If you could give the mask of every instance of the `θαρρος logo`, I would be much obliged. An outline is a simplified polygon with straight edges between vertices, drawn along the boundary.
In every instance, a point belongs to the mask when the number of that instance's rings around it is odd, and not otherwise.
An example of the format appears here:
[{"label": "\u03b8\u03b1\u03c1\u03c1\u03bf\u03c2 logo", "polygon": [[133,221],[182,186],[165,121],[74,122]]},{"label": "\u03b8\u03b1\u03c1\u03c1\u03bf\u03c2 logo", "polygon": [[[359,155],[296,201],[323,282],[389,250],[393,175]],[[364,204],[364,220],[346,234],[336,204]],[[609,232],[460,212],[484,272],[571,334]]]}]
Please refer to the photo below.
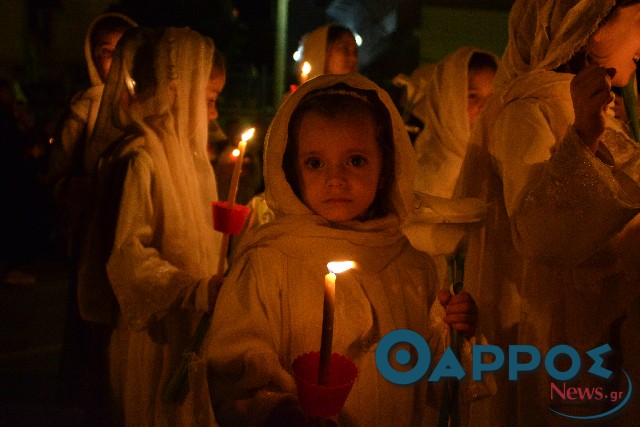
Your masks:
[{"label": "\u03b8\u03b1\u03c1\u03c1\u03bf\u03c2 logo", "polygon": [[[621,390],[606,390],[602,387],[584,388],[567,386],[566,381],[572,380],[581,372],[582,362],[579,353],[571,346],[562,344],[552,347],[545,356],[543,365],[547,373],[555,380],[565,382],[561,385],[551,383],[551,399],[569,400],[621,402],[612,409],[591,415],[573,415],[548,408],[559,416],[573,419],[590,420],[601,418],[611,415],[623,408],[629,401],[632,390],[632,382],[626,372],[622,370],[628,385],[626,392]],[[431,351],[425,339],[416,332],[405,329],[399,329],[386,334],[379,343],[375,355],[377,368],[383,377],[394,384],[403,385],[411,385],[421,380],[427,375],[431,360]],[[510,345],[506,356],[500,347],[493,345],[473,345],[472,350],[472,380],[480,381],[485,373],[498,371],[506,367],[509,380],[517,381],[521,373],[532,372],[542,367],[543,360],[540,351],[533,345]],[[428,382],[436,382],[446,379],[462,380],[467,374],[451,348],[447,348],[428,378]],[[613,372],[604,367],[604,356],[611,352],[610,344],[605,344],[585,352],[593,360],[588,370],[592,376],[609,379]],[[561,370],[556,367],[555,360],[560,357],[568,358],[569,362],[567,370]],[[399,344],[411,346],[415,351],[416,359],[412,361],[411,352],[405,348],[396,348]],[[395,360],[396,364],[408,369],[398,370],[392,366],[391,357]],[[493,355],[492,361],[486,362],[485,355]]]}]

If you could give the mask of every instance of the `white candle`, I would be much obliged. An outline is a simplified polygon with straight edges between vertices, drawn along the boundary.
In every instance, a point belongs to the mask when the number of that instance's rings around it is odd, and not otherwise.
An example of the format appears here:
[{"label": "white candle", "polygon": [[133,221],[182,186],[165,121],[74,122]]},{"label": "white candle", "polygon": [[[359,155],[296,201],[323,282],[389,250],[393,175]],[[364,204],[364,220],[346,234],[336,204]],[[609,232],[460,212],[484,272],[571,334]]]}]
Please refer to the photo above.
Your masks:
[{"label": "white candle", "polygon": [[227,200],[229,208],[232,208],[235,201],[238,189],[240,176],[247,142],[253,135],[256,128],[252,128],[242,134],[242,138],[238,145],[237,153],[235,149],[233,153],[236,158],[230,184],[228,197]]},{"label": "white candle", "polygon": [[335,283],[336,275],[330,271],[325,277],[322,330],[320,354],[318,385],[328,385],[328,379],[330,363],[330,357],[332,350],[333,327],[335,304]]},{"label": "white candle", "polygon": [[331,262],[326,265],[330,272],[325,275],[325,281],[323,311],[322,332],[321,339],[318,384],[326,386],[328,382],[330,367],[330,361],[332,350],[333,327],[335,306],[335,293],[336,273],[340,273],[355,267],[354,261],[346,261],[342,262]]}]

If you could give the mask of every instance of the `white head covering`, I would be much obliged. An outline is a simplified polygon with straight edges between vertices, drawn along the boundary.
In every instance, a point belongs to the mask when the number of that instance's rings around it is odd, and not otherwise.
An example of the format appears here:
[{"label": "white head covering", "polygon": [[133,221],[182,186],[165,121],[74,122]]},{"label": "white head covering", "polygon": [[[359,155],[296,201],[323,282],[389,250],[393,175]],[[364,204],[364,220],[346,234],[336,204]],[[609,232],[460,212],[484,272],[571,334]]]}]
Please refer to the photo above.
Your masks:
[{"label": "white head covering", "polygon": [[[356,74],[342,75],[327,74],[315,78],[300,86],[283,104],[274,117],[266,137],[264,156],[265,195],[268,206],[274,211],[276,219],[260,227],[254,229],[239,243],[238,258],[248,248],[276,240],[280,250],[293,256],[316,256],[320,259],[338,259],[356,252],[368,259],[355,259],[375,270],[382,267],[402,248],[406,241],[400,230],[401,223],[411,211],[414,199],[413,190],[413,181],[415,170],[415,156],[401,117],[387,93],[365,77]],[[347,221],[333,226],[327,220],[311,211],[296,195],[286,178],[283,168],[283,158],[287,144],[289,123],[292,114],[303,98],[312,91],[330,87],[342,83],[355,89],[367,91],[370,96],[378,99],[388,111],[391,121],[395,161],[394,180],[391,187],[390,199],[394,212],[384,217],[365,221]],[[396,249],[381,251],[364,251],[368,247],[392,247]],[[345,247],[350,247],[351,251],[345,252]],[[304,239],[295,239],[297,235]]]},{"label": "white head covering", "polygon": [[553,70],[565,63],[577,52],[584,48],[590,36],[594,34],[615,4],[615,0],[516,0],[509,15],[509,39],[496,80],[496,89],[522,74],[538,70]]},{"label": "white head covering", "polygon": [[303,36],[301,40],[302,50],[301,58],[299,62],[299,76],[301,75],[303,62],[308,62],[311,67],[311,69],[308,75],[308,79],[324,74],[326,62],[327,39],[330,23],[319,27]]},{"label": "white head covering", "polygon": [[[447,121],[464,123],[464,120],[453,120],[455,116],[466,114],[468,81],[468,70],[471,57],[475,54],[486,54],[495,61],[496,69],[500,59],[491,52],[471,46],[464,46],[450,53],[437,63],[431,64],[424,64],[415,69],[411,76],[411,80],[415,87],[419,87],[421,93],[415,96],[421,98],[412,109],[412,114],[425,123],[445,118],[452,119]],[[461,130],[449,130],[453,134],[459,134]],[[454,124],[440,125],[451,129]],[[468,125],[463,127],[468,131]]]},{"label": "white head covering", "polygon": [[[562,111],[567,117],[549,117],[551,121],[558,120],[563,126],[548,125],[556,141],[547,141],[548,144],[560,144],[574,119],[569,86],[575,74],[554,71],[571,60],[574,55],[586,48],[588,40],[599,28],[615,6],[615,0],[515,0],[509,19],[509,40],[494,82],[494,93],[474,126],[456,193],[457,196],[476,197],[492,204],[484,231],[472,237],[473,255],[467,256],[467,265],[473,265],[479,274],[477,278],[468,274],[470,287],[479,285],[473,281],[481,280],[481,287],[474,290],[479,304],[500,304],[514,309],[486,313],[484,325],[508,325],[519,318],[520,296],[518,286],[529,281],[530,277],[523,278],[523,259],[514,246],[508,209],[516,209],[519,195],[505,194],[503,183],[498,172],[501,165],[494,164],[491,154],[495,140],[492,135],[496,123],[510,103],[523,100],[554,106],[550,111]],[[532,286],[526,307],[548,307],[548,295],[541,292],[534,295]],[[615,119],[606,115],[606,131],[622,136]],[[585,304],[577,302],[567,307],[574,313],[584,308]],[[493,262],[500,262],[500,269],[495,269],[489,265]],[[599,318],[598,323],[605,328],[609,323]],[[601,305],[600,312],[616,313],[617,310],[606,311]],[[550,150],[551,146],[530,148]],[[549,330],[557,328],[561,326],[549,324]],[[600,332],[594,331],[592,337],[600,337]],[[542,325],[538,324],[535,331],[543,330]],[[518,333],[530,333],[525,328]],[[504,286],[513,282],[517,286]],[[582,328],[582,323],[574,322]]]},{"label": "white head covering", "polygon": [[[87,29],[84,42],[84,53],[91,86],[74,97],[69,108],[73,112],[72,119],[65,124],[64,134],[62,143],[65,147],[65,152],[73,153],[74,161],[79,163],[73,168],[81,166],[84,160],[82,156],[91,138],[97,118],[105,82],[103,81],[93,57],[92,40],[97,29],[105,27],[103,20],[111,21],[107,27],[111,28],[115,24],[123,30],[137,26],[137,24],[127,16],[119,13],[105,13],[96,17]],[[75,124],[79,119],[80,123]]]},{"label": "white head covering", "polygon": [[267,134],[265,143],[264,160],[265,189],[267,203],[277,216],[310,214],[311,212],[297,197],[286,180],[282,165],[282,159],[286,148],[289,123],[292,113],[304,97],[310,92],[332,86],[339,83],[343,83],[356,89],[374,92],[389,112],[392,122],[396,164],[395,177],[391,198],[395,209],[400,217],[404,218],[411,208],[413,203],[412,180],[415,172],[413,151],[402,121],[393,103],[385,91],[363,76],[351,74],[347,75],[323,75],[315,78],[302,85],[286,100],[278,111],[271,124]]},{"label": "white head covering", "polygon": [[[215,179],[207,154],[207,114],[205,91],[212,65],[214,46],[212,40],[186,28],[153,29],[138,27],[128,31],[119,42],[108,77],[94,134],[89,147],[87,161],[100,177],[118,175],[118,171],[103,170],[112,167],[111,160],[127,150],[139,149],[148,152],[153,162],[154,185],[163,200],[153,200],[163,228],[158,242],[154,242],[163,257],[194,277],[209,277],[215,273],[219,235],[213,231],[210,203],[217,199]],[[91,223],[98,229],[88,231],[97,235],[107,233],[102,228],[114,219],[109,217],[112,206],[99,206]],[[107,188],[105,193],[117,192],[118,182],[102,182]],[[107,242],[113,242],[113,236],[104,236]],[[99,240],[100,236],[90,237]]]},{"label": "white head covering", "polygon": [[[134,29],[122,39],[114,56],[95,130],[85,161],[93,167],[101,154],[112,142],[123,134],[136,129],[143,132],[149,138],[163,140],[164,132],[170,133],[169,138],[179,141],[179,145],[199,157],[202,151],[206,154],[207,127],[206,106],[203,100],[211,66],[214,47],[212,40],[186,28],[168,28],[164,30],[152,30],[147,28],[139,30]],[[124,94],[133,95],[131,108],[121,108]],[[162,120],[150,125],[149,120],[152,116],[167,116],[169,120]],[[134,66],[138,68],[138,82],[132,75]],[[166,124],[173,122],[175,127],[168,130]],[[155,86],[155,91],[144,91],[151,85]],[[165,150],[172,151],[165,142]]]},{"label": "white head covering", "polygon": [[93,51],[91,43],[92,38],[97,26],[106,19],[117,19],[121,20],[124,26],[134,27],[138,25],[136,22],[124,14],[112,12],[108,12],[98,16],[92,21],[87,30],[84,43],[84,53],[90,80],[92,86],[99,86],[105,84],[99,73],[93,58]]},{"label": "white head covering", "polygon": [[324,25],[302,36],[300,43],[302,48],[301,57],[299,61],[299,66],[298,75],[302,75],[302,67],[305,62],[308,62],[311,67],[308,77],[310,79],[324,73],[326,54],[327,36],[329,25]]},{"label": "white head covering", "polygon": [[425,64],[417,68],[411,75],[411,80],[417,91],[414,97],[419,100],[410,112],[425,125],[415,141],[415,148],[418,159],[418,172],[416,178],[416,190],[440,197],[451,197],[465,155],[470,132],[467,113],[468,67],[472,56],[477,53],[485,54],[493,58],[497,68],[498,57],[487,51],[472,47],[462,47],[451,53],[436,64]]},{"label": "white head covering", "polygon": [[476,125],[468,147],[469,154],[460,177],[461,186],[467,187],[463,191],[465,196],[477,197],[486,191],[486,180],[482,173],[488,171],[488,159],[481,149],[477,150],[474,146],[487,146],[490,140],[489,134],[495,120],[508,103],[514,100],[530,97],[537,98],[565,98],[573,74],[553,71],[570,60],[573,55],[585,48],[589,37],[594,34],[612,10],[616,0],[516,0],[509,15],[509,40],[494,81],[494,94],[488,101]]},{"label": "white head covering", "polygon": [[298,62],[299,69],[298,76],[302,75],[302,67],[305,62],[308,62],[311,68],[307,78],[308,79],[324,74],[327,63],[327,58],[328,38],[330,29],[339,24],[327,24],[321,26],[310,32],[305,34],[301,39],[301,43],[302,49],[301,58]]}]

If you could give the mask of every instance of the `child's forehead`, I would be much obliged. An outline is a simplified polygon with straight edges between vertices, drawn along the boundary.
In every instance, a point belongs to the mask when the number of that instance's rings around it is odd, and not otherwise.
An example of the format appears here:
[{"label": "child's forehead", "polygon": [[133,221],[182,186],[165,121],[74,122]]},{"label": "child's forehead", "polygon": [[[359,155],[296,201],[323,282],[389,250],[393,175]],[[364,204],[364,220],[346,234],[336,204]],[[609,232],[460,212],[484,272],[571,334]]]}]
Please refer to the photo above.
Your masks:
[{"label": "child's forehead", "polygon": [[352,35],[354,34],[346,33],[347,32],[343,33],[338,37],[330,43],[330,46],[341,45],[347,45],[356,44],[356,42],[355,37]]},{"label": "child's forehead", "polygon": [[342,115],[334,117],[330,117],[314,112],[309,112],[303,117],[298,136],[298,152],[320,152],[337,154],[357,150],[374,150],[378,147],[373,119],[366,115]]},{"label": "child's forehead", "polygon": [[358,130],[362,131],[375,130],[375,121],[372,113],[365,110],[359,110],[328,113],[314,110],[309,110],[304,113],[301,119],[300,129],[299,134],[312,132],[317,133],[343,133],[352,130]]},{"label": "child's forehead", "polygon": [[98,46],[103,45],[107,45],[116,42],[121,38],[125,31],[122,29],[105,30],[107,29],[96,32],[95,37],[95,45]]},{"label": "child's forehead", "polygon": [[335,159],[338,161],[342,161],[354,155],[362,155],[366,157],[379,154],[380,150],[375,141],[355,140],[350,140],[342,143],[334,143],[327,141],[323,142],[317,141],[310,141],[300,146],[297,152],[298,159],[302,159],[311,157],[315,157],[323,159]]}]

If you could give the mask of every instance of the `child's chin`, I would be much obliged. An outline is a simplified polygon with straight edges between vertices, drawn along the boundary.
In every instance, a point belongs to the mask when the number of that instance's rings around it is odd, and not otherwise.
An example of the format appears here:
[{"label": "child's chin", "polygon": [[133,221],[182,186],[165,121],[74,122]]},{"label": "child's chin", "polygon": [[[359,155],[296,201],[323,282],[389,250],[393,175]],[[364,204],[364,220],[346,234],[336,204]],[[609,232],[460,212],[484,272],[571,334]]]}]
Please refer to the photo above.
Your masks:
[{"label": "child's chin", "polygon": [[347,203],[336,203],[326,206],[321,206],[316,210],[312,209],[317,214],[321,216],[330,222],[343,222],[357,220],[367,213],[360,212],[354,209]]},{"label": "child's chin", "polygon": [[324,216],[328,221],[336,223],[338,222],[357,221],[362,221],[363,219],[363,215],[359,214],[356,215],[352,214],[346,214],[344,215],[336,215]]},{"label": "child's chin", "polygon": [[355,218],[351,216],[336,216],[326,217],[325,215],[325,219],[326,219],[330,222],[344,222],[353,220]]},{"label": "child's chin", "polygon": [[326,219],[331,222],[341,222],[350,221],[355,219],[359,216],[351,213],[344,212],[337,212],[334,210],[330,212],[319,213]]},{"label": "child's chin", "polygon": [[630,70],[627,72],[626,70],[622,70],[619,72],[617,72],[613,79],[611,81],[612,85],[621,88],[626,86],[629,82],[634,72],[634,70]]}]

